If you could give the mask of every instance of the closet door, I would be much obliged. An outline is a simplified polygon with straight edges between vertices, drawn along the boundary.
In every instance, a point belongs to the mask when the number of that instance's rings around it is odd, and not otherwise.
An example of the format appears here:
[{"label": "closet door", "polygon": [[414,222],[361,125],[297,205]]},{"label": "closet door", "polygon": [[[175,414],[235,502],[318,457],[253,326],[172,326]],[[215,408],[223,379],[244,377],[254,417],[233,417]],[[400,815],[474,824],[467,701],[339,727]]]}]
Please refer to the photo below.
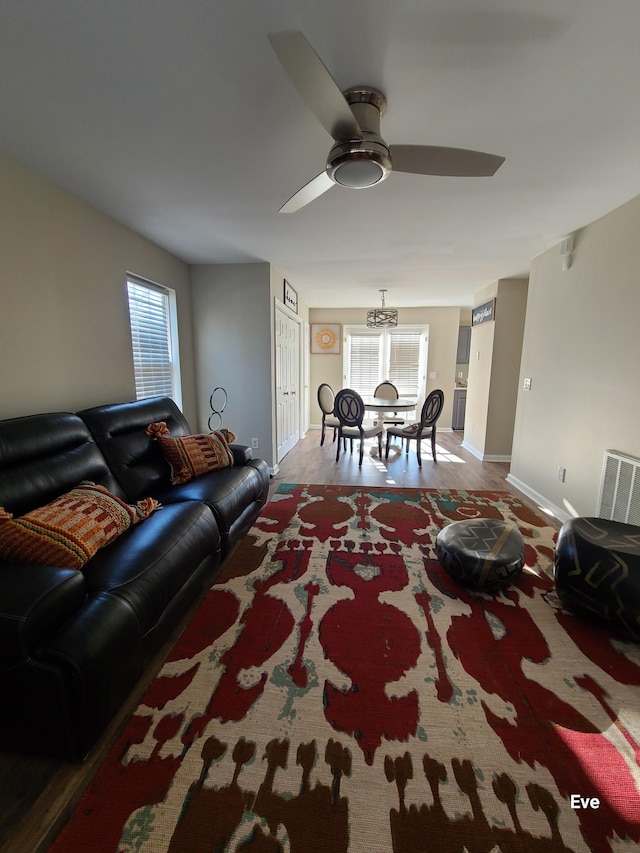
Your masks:
[{"label": "closet door", "polygon": [[276,429],[277,461],[281,460],[298,442],[300,435],[300,328],[298,323],[276,305],[275,316],[276,385]]}]

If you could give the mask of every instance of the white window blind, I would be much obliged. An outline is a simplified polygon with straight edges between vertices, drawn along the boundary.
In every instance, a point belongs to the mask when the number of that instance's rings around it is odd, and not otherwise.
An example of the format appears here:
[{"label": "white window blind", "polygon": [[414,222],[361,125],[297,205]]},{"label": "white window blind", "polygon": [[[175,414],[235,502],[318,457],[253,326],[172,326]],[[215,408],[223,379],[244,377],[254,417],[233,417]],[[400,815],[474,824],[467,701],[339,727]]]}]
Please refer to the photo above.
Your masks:
[{"label": "white window blind", "polygon": [[420,406],[425,394],[428,327],[400,327],[373,332],[357,327],[345,327],[346,337],[344,375],[346,386],[354,389],[363,396],[372,395],[377,385],[381,382],[387,380],[393,383],[398,390],[399,396],[416,397]]},{"label": "white window blind", "polygon": [[349,371],[349,386],[363,396],[372,395],[379,381],[382,337],[380,334],[352,333],[349,339],[350,346]]},{"label": "white window blind", "polygon": [[389,363],[388,378],[396,387],[400,396],[415,396],[419,387],[421,345],[422,335],[418,333],[397,331],[389,334]]},{"label": "white window blind", "polygon": [[179,381],[176,352],[175,318],[172,314],[173,304],[172,291],[138,280],[128,279],[127,284],[136,391],[136,399],[143,399],[155,396],[168,396],[179,402]]}]

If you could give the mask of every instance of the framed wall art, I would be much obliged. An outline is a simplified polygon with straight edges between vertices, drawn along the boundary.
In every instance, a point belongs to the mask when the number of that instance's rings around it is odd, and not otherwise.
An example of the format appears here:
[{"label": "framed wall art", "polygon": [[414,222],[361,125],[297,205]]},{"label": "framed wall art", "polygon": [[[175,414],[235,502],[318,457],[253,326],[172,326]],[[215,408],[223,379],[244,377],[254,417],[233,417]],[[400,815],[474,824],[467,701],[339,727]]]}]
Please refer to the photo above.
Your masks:
[{"label": "framed wall art", "polygon": [[472,316],[472,326],[478,325],[487,322],[495,321],[495,305],[496,301],[495,298],[473,309]]},{"label": "framed wall art", "polygon": [[298,313],[298,296],[296,290],[291,286],[287,280],[284,280],[284,292],[283,296],[285,305],[296,314]]},{"label": "framed wall art", "polygon": [[341,354],[341,324],[331,324],[311,323],[311,354]]}]

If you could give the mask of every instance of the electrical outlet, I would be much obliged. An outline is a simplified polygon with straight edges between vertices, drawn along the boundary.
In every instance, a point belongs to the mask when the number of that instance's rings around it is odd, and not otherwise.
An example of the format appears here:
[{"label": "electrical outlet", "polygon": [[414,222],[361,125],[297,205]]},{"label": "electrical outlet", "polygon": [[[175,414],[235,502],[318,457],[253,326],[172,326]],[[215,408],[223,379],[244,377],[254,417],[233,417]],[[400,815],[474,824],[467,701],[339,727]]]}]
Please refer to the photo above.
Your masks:
[{"label": "electrical outlet", "polygon": [[531,378],[525,378],[523,382],[523,390],[528,391],[532,390],[531,389],[531,385],[532,381]]},{"label": "electrical outlet", "polygon": [[566,468],[562,466],[558,466],[557,476],[558,480],[563,483],[565,482],[566,472]]},{"label": "electrical outlet", "polygon": [[259,449],[259,439],[255,437],[251,439],[251,449]]}]

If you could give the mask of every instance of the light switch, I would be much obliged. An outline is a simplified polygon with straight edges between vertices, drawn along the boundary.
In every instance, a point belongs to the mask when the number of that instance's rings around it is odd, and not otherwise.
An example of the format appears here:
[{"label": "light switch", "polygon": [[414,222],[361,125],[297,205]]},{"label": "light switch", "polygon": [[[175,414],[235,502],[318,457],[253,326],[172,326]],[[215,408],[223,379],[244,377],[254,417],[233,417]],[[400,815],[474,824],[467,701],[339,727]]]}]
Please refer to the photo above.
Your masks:
[{"label": "light switch", "polygon": [[437,371],[430,371],[429,374],[429,378],[432,379],[436,379],[437,377]]}]

